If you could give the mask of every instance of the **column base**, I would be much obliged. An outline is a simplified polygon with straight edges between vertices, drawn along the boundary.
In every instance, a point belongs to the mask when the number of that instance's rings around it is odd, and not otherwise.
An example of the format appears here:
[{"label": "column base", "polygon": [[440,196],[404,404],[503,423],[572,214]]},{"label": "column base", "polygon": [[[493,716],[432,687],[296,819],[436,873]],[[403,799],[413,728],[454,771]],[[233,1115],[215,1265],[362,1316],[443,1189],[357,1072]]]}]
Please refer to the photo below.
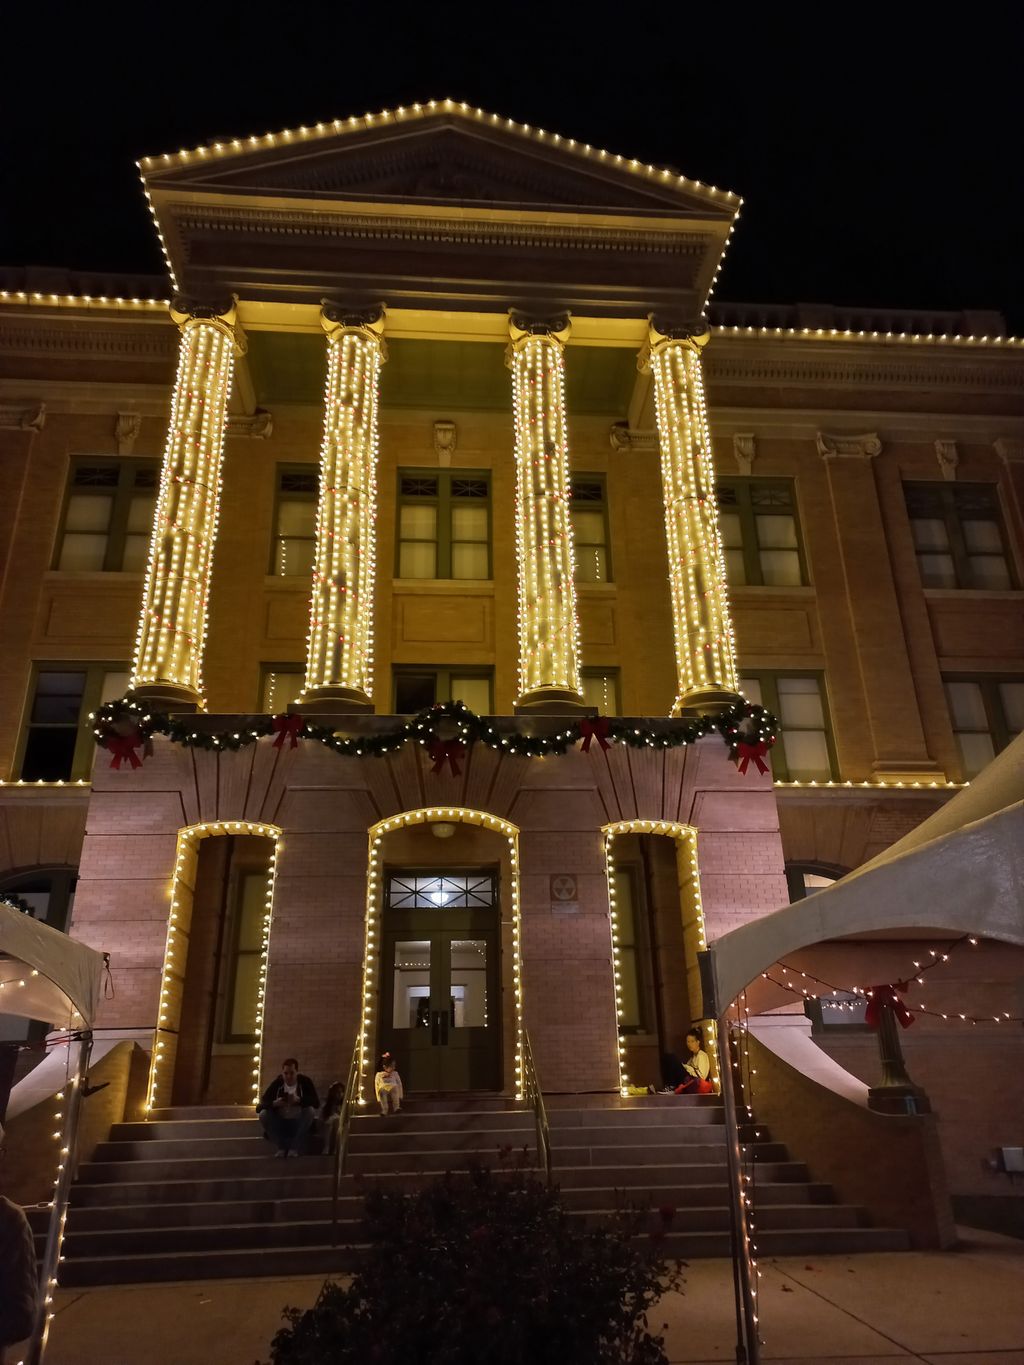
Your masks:
[{"label": "column base", "polygon": [[524,693],[514,704],[514,714],[539,714],[566,715],[597,714],[596,708],[589,706],[584,702],[580,694],[570,689],[552,686],[532,689]]},{"label": "column base", "polygon": [[360,689],[337,686],[312,689],[303,693],[298,700],[290,706],[289,710],[295,713],[308,716],[317,715],[342,715],[374,712],[374,705],[371,699]]},{"label": "column base", "polygon": [[137,685],[132,691],[134,697],[145,702],[155,710],[162,709],[168,712],[195,713],[200,709],[202,699],[198,693],[191,688],[169,682],[154,681]]},{"label": "column base", "polygon": [[724,714],[740,703],[743,699],[737,693],[715,687],[694,688],[682,694],[673,705],[671,713],[673,717],[683,717]]}]

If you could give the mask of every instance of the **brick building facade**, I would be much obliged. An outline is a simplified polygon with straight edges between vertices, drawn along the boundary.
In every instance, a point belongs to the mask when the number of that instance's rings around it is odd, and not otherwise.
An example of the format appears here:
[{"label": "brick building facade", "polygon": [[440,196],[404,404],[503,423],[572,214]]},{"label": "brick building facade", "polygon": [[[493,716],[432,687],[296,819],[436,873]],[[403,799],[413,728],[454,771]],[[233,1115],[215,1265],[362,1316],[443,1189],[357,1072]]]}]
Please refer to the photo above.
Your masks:
[{"label": "brick building facade", "polygon": [[[739,206],[734,195],[456,106],[441,105],[142,162],[142,175],[178,298],[169,317],[166,282],[9,270],[0,281],[0,773],[0,888],[110,954],[115,991],[101,1022],[152,1049],[150,1102],[247,1102],[260,1061],[294,1050],[321,1081],[343,1073],[359,1036],[367,1053],[472,1030],[479,1050],[446,1070],[417,1052],[421,1088],[518,1089],[525,1027],[545,1090],[607,1090],[656,1077],[657,1057],[698,1017],[696,945],[858,866],[918,823],[1021,729],[1024,712],[1024,353],[993,314],[891,314],[709,304],[709,342],[693,344]],[[612,748],[530,759],[474,746],[456,777],[413,745],[379,757],[338,757],[309,743],[214,753],[157,741],[141,769],[112,771],[82,722],[135,679],[153,706],[196,711],[196,733],[227,733],[293,705],[348,736],[380,734],[425,705],[456,699],[522,733],[553,734],[566,714],[651,718],[712,711],[728,677],[685,678],[696,639],[729,655],[728,632],[686,614],[716,591],[688,589],[661,450],[679,418],[659,409],[657,384],[697,422],[702,368],[740,691],[782,717],[773,778],[737,772],[717,735],[665,752]],[[326,396],[350,479],[376,439],[376,493],[367,521],[325,499],[320,479],[326,353],[352,344],[352,363],[378,365],[377,410],[369,416],[343,375]],[[167,404],[181,396],[188,337],[232,372],[224,439]],[[168,475],[187,435],[222,485],[218,506],[168,513]],[[564,458],[571,488],[550,492],[551,536],[534,535],[524,511],[526,469]],[[513,398],[532,365],[564,365],[564,406],[551,388],[537,445]],[[327,604],[327,539],[377,568],[341,606]],[[352,628],[375,637],[348,658],[317,654],[317,624],[351,608]],[[1016,953],[987,957],[986,987],[1012,1003],[1021,985]],[[691,388],[672,390],[657,363],[684,347]],[[175,578],[155,547],[173,531],[190,568]],[[167,960],[170,904],[192,943]],[[943,1041],[922,1042],[921,1067],[941,1076]],[[267,887],[273,896],[268,952],[261,925]],[[619,911],[617,938],[609,926],[609,876]],[[543,588],[530,595],[526,554]]]}]

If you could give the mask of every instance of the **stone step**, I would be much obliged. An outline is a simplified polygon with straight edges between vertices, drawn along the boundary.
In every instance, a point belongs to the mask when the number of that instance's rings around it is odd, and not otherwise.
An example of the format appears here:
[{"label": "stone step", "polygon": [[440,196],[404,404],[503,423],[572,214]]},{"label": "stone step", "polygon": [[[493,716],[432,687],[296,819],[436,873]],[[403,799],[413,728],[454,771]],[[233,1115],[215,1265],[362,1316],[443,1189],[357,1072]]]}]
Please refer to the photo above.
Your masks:
[{"label": "stone step", "polygon": [[149,1121],[206,1120],[220,1120],[250,1117],[254,1115],[253,1105],[200,1106],[153,1107],[149,1112]]},{"label": "stone step", "polygon": [[[535,1127],[515,1130],[434,1131],[418,1125],[401,1129],[397,1127],[369,1132],[354,1127],[350,1133],[349,1150],[351,1154],[376,1153],[387,1155],[411,1152],[479,1150],[485,1141],[493,1144],[492,1151],[499,1146],[510,1146],[514,1149],[534,1145]],[[551,1131],[552,1147],[556,1152],[584,1146],[605,1148],[640,1147],[654,1151],[669,1147],[695,1148],[706,1146],[725,1152],[725,1129],[706,1126],[677,1127],[662,1125],[638,1128],[613,1126],[594,1128],[570,1128]]]},{"label": "stone step", "polygon": [[[711,1208],[728,1208],[729,1187],[723,1178],[719,1183],[685,1185],[671,1182],[670,1175],[664,1185],[643,1184],[630,1187],[574,1184],[576,1172],[565,1172],[559,1189],[562,1202],[569,1209],[615,1208],[626,1204],[636,1207]],[[755,1195],[755,1208],[760,1209],[778,1205],[797,1206],[833,1206],[833,1192],[830,1186],[821,1183],[795,1182],[766,1183],[759,1181]]]},{"label": "stone step", "polygon": [[[265,1143],[256,1148],[257,1155],[250,1157],[209,1157],[195,1156],[185,1159],[150,1160],[146,1159],[98,1161],[81,1164],[78,1174],[78,1184],[100,1183],[105,1184],[136,1181],[151,1183],[177,1180],[228,1179],[269,1177],[273,1172],[267,1169],[274,1158],[271,1148]],[[302,1175],[327,1175],[333,1171],[333,1157],[323,1156],[302,1156],[290,1164],[292,1169],[300,1163],[304,1167]]]},{"label": "stone step", "polygon": [[704,1127],[724,1125],[724,1112],[720,1106],[693,1106],[672,1104],[633,1110],[611,1109],[556,1109],[547,1111],[549,1126],[553,1131],[573,1127],[601,1127],[626,1128],[636,1125],[650,1126],[657,1125],[685,1127],[698,1126]]},{"label": "stone step", "polygon": [[[232,1249],[214,1248],[187,1251],[69,1258],[62,1268],[61,1282],[64,1287],[229,1278],[290,1277],[318,1274],[339,1274],[351,1269],[358,1247],[321,1245],[265,1246]],[[758,1235],[760,1255],[815,1255],[907,1250],[908,1234],[896,1229],[821,1227],[764,1231]],[[730,1240],[728,1232],[668,1232],[659,1242],[659,1255],[689,1259],[730,1255]],[[637,1243],[649,1245],[649,1236],[642,1234]]]}]

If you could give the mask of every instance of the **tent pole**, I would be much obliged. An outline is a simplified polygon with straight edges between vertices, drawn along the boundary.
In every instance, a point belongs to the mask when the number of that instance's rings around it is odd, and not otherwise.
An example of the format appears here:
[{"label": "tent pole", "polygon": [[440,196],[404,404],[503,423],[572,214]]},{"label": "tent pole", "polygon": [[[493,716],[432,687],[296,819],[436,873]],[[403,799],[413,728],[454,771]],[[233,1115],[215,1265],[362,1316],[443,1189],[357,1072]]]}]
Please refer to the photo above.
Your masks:
[{"label": "tent pole", "polygon": [[52,1317],[53,1295],[57,1285],[57,1275],[68,1205],[69,1193],[75,1165],[78,1132],[85,1080],[93,1039],[92,1031],[88,1029],[77,1032],[78,1052],[75,1074],[68,1083],[70,1092],[66,1097],[66,1113],[59,1169],[52,1203],[41,1275],[35,1325],[25,1365],[41,1365]]}]

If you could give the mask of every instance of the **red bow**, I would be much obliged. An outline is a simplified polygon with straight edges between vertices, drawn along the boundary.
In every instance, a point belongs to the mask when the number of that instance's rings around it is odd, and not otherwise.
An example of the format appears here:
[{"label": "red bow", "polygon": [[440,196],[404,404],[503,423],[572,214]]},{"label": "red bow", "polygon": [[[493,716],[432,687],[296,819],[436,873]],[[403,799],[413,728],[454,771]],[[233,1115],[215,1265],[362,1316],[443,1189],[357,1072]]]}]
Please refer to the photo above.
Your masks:
[{"label": "red bow", "polygon": [[868,1000],[864,1018],[866,1026],[876,1031],[880,1027],[882,1006],[890,1006],[903,1028],[909,1027],[913,1020],[913,1016],[901,998],[899,993],[908,991],[908,982],[900,982],[878,985],[867,991]]},{"label": "red bow", "polygon": [[142,766],[142,761],[136,754],[136,749],[143,747],[144,753],[151,752],[149,742],[145,740],[140,729],[136,728],[127,735],[112,733],[103,738],[102,744],[113,754],[109,767],[120,771],[123,760],[127,759],[133,770]]},{"label": "red bow", "polygon": [[459,763],[465,752],[465,744],[459,739],[442,740],[435,738],[430,743],[428,747],[428,755],[433,761],[433,766],[431,770],[434,774],[440,774],[443,770],[446,762],[450,765],[451,775],[456,776],[461,774]]},{"label": "red bow", "polygon": [[739,774],[745,774],[751,760],[755,762],[758,772],[765,775],[769,770],[768,766],[763,760],[768,751],[768,747],[765,741],[760,741],[756,744],[751,744],[741,741],[736,744],[736,754]]},{"label": "red bow", "polygon": [[298,714],[281,714],[273,717],[273,729],[277,736],[274,741],[274,747],[282,748],[286,738],[290,738],[290,749],[296,749],[298,740],[298,736],[304,728],[304,718]]},{"label": "red bow", "polygon": [[592,739],[596,738],[602,750],[607,751],[610,747],[606,737],[609,732],[609,721],[607,717],[599,717],[592,721],[588,718],[581,718],[580,723],[580,736],[582,740],[582,752],[589,753]]}]

